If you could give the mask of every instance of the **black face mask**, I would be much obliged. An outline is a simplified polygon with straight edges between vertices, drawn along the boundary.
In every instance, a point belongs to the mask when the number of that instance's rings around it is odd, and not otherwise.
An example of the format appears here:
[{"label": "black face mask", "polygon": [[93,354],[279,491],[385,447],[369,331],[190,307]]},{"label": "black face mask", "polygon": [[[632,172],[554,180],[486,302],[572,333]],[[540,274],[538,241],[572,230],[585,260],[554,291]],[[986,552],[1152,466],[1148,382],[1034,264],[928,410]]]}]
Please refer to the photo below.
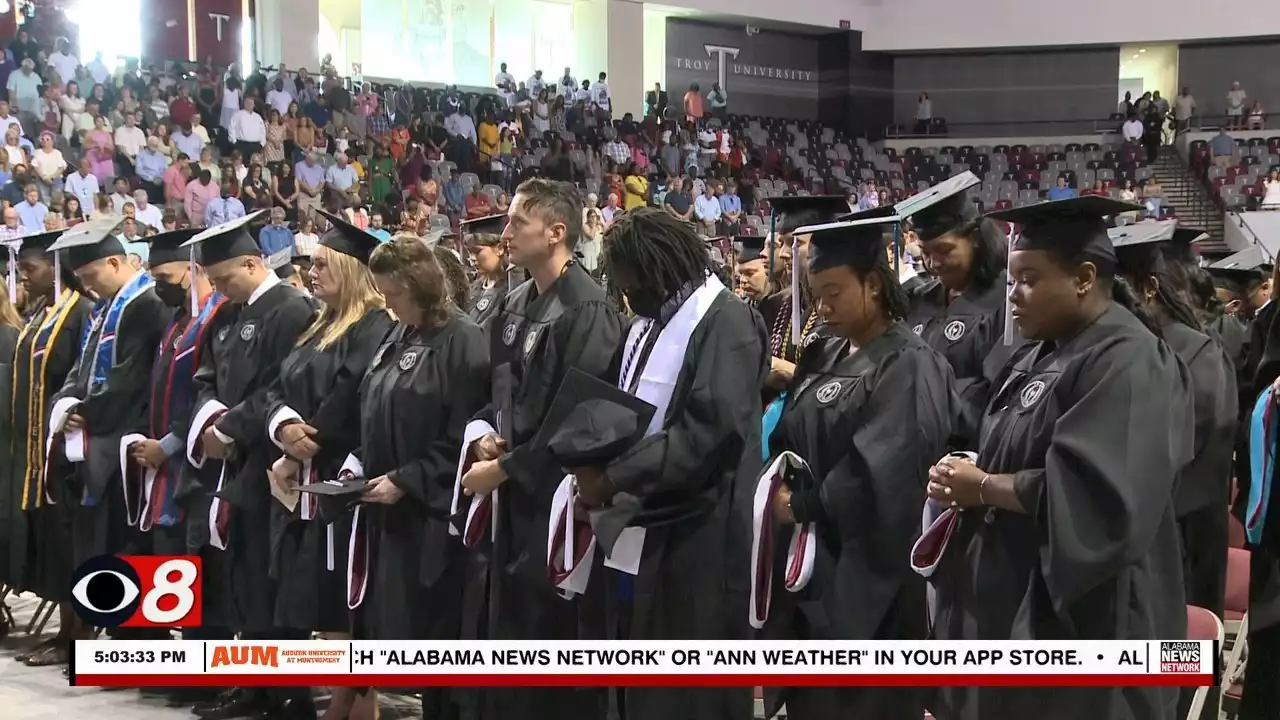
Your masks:
[{"label": "black face mask", "polygon": [[158,279],[154,281],[154,290],[161,301],[168,307],[177,308],[183,307],[188,301],[188,291],[180,284],[167,282]]},{"label": "black face mask", "polygon": [[626,292],[628,304],[633,312],[639,316],[655,320],[659,318],[666,299],[653,289],[640,289]]}]

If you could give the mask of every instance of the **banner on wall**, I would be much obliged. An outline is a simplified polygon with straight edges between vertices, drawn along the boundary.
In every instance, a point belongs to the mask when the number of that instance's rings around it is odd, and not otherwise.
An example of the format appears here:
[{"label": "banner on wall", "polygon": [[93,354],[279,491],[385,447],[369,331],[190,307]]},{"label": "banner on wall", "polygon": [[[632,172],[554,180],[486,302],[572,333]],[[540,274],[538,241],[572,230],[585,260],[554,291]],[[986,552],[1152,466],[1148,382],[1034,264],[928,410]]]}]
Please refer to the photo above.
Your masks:
[{"label": "banner on wall", "polygon": [[[748,34],[743,25],[719,25],[668,17],[666,21],[666,79],[669,92],[677,98],[696,84],[704,98],[716,82],[726,92],[731,113],[785,115],[792,117],[812,117],[816,115],[819,95],[819,36],[808,36],[764,30]],[[785,109],[779,106],[779,101],[790,104]]]}]

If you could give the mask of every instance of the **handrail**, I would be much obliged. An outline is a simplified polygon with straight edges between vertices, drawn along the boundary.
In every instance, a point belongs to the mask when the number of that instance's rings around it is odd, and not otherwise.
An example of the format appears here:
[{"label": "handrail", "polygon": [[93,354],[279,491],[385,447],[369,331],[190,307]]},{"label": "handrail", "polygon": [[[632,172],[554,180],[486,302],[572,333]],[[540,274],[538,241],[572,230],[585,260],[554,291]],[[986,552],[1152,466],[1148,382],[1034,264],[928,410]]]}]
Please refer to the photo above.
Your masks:
[{"label": "handrail", "polygon": [[1244,213],[1238,212],[1231,212],[1227,214],[1237,222],[1242,232],[1248,235],[1251,241],[1251,244],[1260,245],[1259,238],[1257,234],[1249,225],[1244,217]]},{"label": "handrail", "polygon": [[[1098,134],[1118,131],[1119,127],[1115,118],[1102,118],[1013,120],[1007,120],[976,122],[948,122],[937,132],[930,132],[933,126],[926,126],[924,134],[915,132],[915,123],[891,123],[884,126],[883,130],[885,139],[914,139],[979,137],[987,135],[998,135],[1009,132],[1009,128],[1022,128],[1045,127],[1050,134]],[[1064,126],[1074,126],[1074,129],[1059,129]]]}]

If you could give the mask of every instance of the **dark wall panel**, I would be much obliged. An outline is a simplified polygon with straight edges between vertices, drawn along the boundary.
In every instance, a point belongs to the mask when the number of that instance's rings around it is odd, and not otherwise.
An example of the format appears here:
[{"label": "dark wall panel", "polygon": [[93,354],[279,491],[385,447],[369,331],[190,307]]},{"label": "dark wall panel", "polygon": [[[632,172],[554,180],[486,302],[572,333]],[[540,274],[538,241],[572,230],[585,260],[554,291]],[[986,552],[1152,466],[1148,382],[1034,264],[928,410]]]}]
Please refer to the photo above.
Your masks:
[{"label": "dark wall panel", "polygon": [[[670,18],[666,22],[666,82],[674,103],[678,103],[691,84],[697,83],[704,97],[718,79],[723,76],[730,112],[812,119],[817,118],[823,71],[819,59],[819,37],[764,30],[755,35],[747,35],[742,25],[720,25]],[[834,68],[830,71],[839,74],[844,68]]]},{"label": "dark wall panel", "polygon": [[1280,74],[1276,68],[1276,61],[1280,56],[1280,41],[1271,40],[1254,42],[1235,41],[1229,44],[1197,45],[1184,44],[1179,49],[1179,86],[1188,86],[1196,99],[1199,115],[1220,115],[1225,113],[1226,95],[1232,82],[1239,81],[1251,100],[1246,105],[1246,111],[1252,100],[1260,100],[1267,111],[1273,113],[1280,111]]},{"label": "dark wall panel", "polygon": [[1115,110],[1118,82],[1119,48],[1070,50],[1001,51],[978,53],[956,53],[896,56],[894,60],[894,116],[899,124],[913,121],[919,92],[927,92],[932,100],[934,117],[945,117],[950,124],[974,123],[966,131],[988,131],[982,125],[991,123],[990,131],[1027,133],[1042,132],[1081,132],[1061,124],[1036,126],[1035,121],[1080,121],[1106,117]]}]

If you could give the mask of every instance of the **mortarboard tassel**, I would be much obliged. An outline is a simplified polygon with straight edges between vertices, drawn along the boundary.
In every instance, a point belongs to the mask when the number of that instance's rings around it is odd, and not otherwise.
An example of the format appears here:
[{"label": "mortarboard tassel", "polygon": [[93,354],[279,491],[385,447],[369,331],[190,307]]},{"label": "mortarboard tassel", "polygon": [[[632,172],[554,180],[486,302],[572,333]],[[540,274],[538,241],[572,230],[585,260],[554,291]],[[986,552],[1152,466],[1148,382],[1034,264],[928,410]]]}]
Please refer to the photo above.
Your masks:
[{"label": "mortarboard tassel", "polygon": [[189,291],[191,310],[191,317],[194,318],[199,314],[196,280],[197,265],[195,257],[195,247],[193,246],[190,251],[189,260],[189,279],[190,287]]},{"label": "mortarboard tassel", "polygon": [[60,299],[63,290],[62,285],[60,252],[54,251],[54,301],[55,303]]},{"label": "mortarboard tassel", "polygon": [[791,300],[792,344],[798,348],[803,345],[801,335],[803,331],[801,313],[800,274],[800,263],[798,255],[798,241],[793,232],[792,237],[792,280],[791,284],[792,296]]},{"label": "mortarboard tassel", "polygon": [[1012,306],[1010,298],[1010,294],[1013,282],[1012,277],[1009,273],[1009,259],[1011,258],[1013,234],[1011,230],[1007,244],[1006,263],[1006,277],[1008,278],[1004,302],[1004,322],[1003,343],[1006,347],[1014,344],[1014,322],[1012,314]]}]

